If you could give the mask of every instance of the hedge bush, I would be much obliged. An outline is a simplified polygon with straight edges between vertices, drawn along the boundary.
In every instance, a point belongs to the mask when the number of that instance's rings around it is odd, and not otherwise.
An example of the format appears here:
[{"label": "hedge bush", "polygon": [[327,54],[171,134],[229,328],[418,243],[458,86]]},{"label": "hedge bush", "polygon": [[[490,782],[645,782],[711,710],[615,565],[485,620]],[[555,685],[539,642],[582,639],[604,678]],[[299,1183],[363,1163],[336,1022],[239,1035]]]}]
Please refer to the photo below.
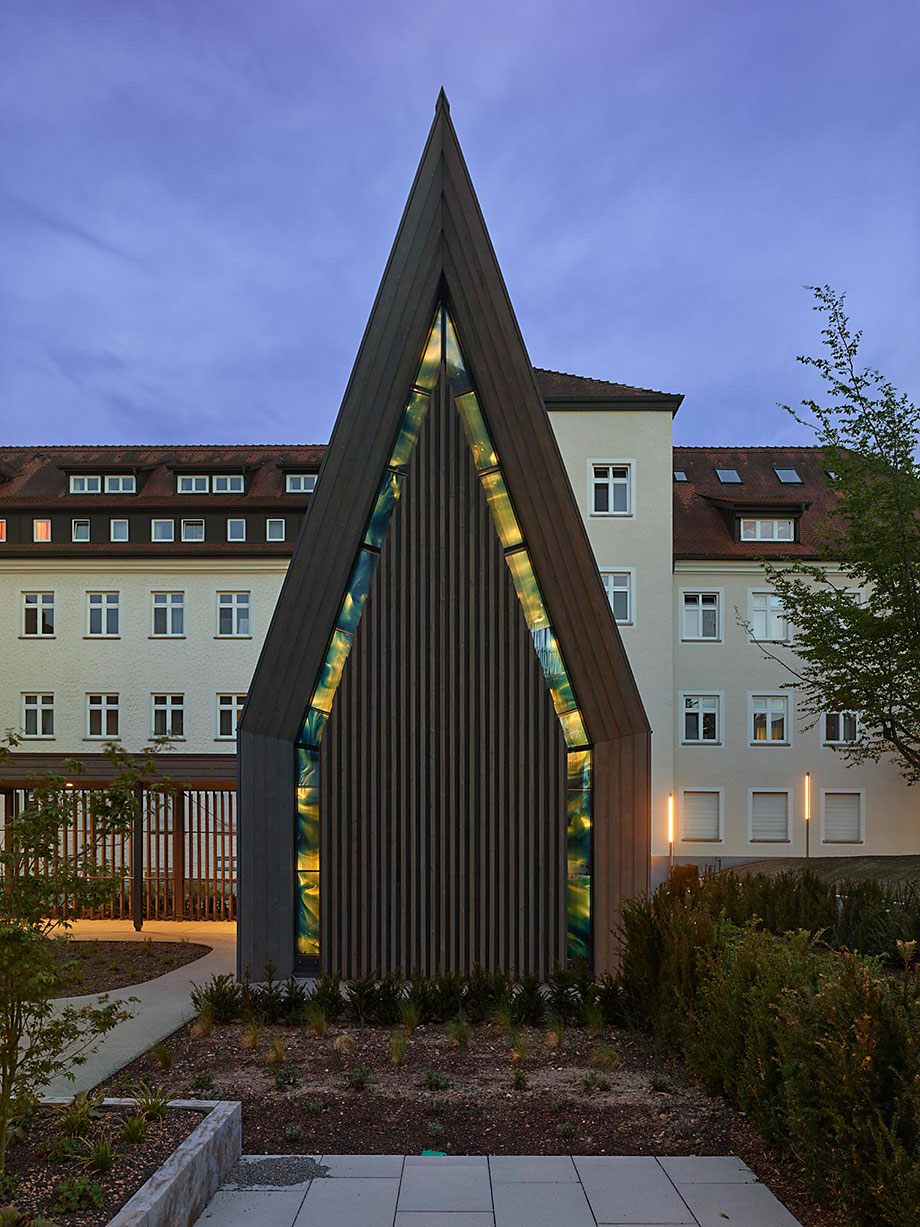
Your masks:
[{"label": "hedge bush", "polygon": [[[820,1199],[840,1207],[858,1227],[917,1227],[920,1202],[920,974],[913,962],[916,942],[900,943],[901,973],[884,972],[882,959],[828,949],[808,927],[777,937],[752,919],[739,926],[713,906],[726,897],[682,871],[651,897],[627,903],[623,913],[624,960],[621,987],[633,1019],[686,1059],[712,1090],[730,1097],[755,1119],[765,1136],[797,1157]],[[805,882],[801,915],[814,906],[813,882]]]}]

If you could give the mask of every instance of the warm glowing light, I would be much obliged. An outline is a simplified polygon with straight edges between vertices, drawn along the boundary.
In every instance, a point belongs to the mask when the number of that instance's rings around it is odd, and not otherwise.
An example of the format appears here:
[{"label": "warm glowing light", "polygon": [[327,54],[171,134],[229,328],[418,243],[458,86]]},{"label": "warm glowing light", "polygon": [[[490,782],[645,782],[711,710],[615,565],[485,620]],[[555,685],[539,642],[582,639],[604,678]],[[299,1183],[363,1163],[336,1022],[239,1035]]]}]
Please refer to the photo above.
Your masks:
[{"label": "warm glowing light", "polygon": [[669,844],[673,844],[674,840],[674,801],[673,794],[669,794],[668,803],[668,840]]},{"label": "warm glowing light", "polygon": [[806,772],[805,778],[804,810],[806,823],[810,821],[810,772]]}]

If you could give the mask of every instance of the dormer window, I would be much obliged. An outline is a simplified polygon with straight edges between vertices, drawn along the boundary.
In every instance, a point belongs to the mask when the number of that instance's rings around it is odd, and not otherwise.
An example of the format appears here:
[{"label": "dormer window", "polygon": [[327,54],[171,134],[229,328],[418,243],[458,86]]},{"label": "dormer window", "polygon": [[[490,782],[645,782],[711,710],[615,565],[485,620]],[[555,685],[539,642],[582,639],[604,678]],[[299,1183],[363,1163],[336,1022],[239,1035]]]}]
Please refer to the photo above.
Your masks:
[{"label": "dormer window", "polygon": [[285,488],[287,493],[302,493],[311,492],[315,489],[316,481],[316,474],[310,473],[290,473],[286,475],[286,483]]},{"label": "dormer window", "polygon": [[130,494],[132,495],[136,493],[136,477],[132,474],[127,474],[123,475],[106,475],[105,480],[105,492],[111,494]]},{"label": "dormer window", "polygon": [[215,475],[212,479],[212,492],[215,494],[240,494],[244,493],[245,485],[244,474],[228,474],[226,475]]},{"label": "dormer window", "polygon": [[70,493],[75,494],[97,494],[101,492],[102,484],[100,475],[72,475],[70,478]]},{"label": "dormer window", "polygon": [[774,468],[774,472],[781,483],[786,484],[801,484],[802,480],[795,468],[787,467],[789,468]]},{"label": "dormer window", "polygon": [[179,475],[177,478],[177,492],[181,494],[205,494],[209,493],[210,487],[210,478],[206,475]]},{"label": "dormer window", "polygon": [[745,518],[740,520],[740,541],[778,541],[791,542],[795,540],[795,529],[794,520],[790,518],[774,519],[749,519]]},{"label": "dormer window", "polygon": [[723,484],[741,484],[742,480],[739,475],[736,469],[732,468],[717,468],[715,470],[719,481]]}]

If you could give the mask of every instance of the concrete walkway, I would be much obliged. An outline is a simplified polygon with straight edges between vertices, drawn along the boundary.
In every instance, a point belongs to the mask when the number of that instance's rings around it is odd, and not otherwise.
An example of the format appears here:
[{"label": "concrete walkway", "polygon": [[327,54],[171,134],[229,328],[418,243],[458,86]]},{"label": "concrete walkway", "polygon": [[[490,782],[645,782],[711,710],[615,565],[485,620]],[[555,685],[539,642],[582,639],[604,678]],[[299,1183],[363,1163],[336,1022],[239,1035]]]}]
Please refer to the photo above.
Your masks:
[{"label": "concrete walkway", "polygon": [[740,1160],[734,1157],[657,1158],[652,1157],[486,1156],[451,1157],[344,1155],[340,1156],[243,1156],[197,1221],[197,1227],[429,1227],[600,1227],[611,1223],[626,1227],[727,1227],[798,1227],[797,1221]]},{"label": "concrete walkway", "polygon": [[[190,995],[192,983],[204,983],[214,974],[235,973],[236,943],[236,924],[232,922],[145,921],[142,933],[135,932],[130,921],[76,921],[68,932],[76,940],[159,941],[180,941],[184,938],[213,948],[202,958],[147,982],[108,993],[108,1001],[126,1001],[133,996],[140,999],[132,1005],[133,1016],[113,1029],[103,1040],[98,1050],[76,1069],[74,1082],[63,1078],[53,1079],[42,1093],[47,1096],[68,1096],[91,1089],[114,1074],[193,1017]],[[61,1004],[80,1005],[95,1002],[98,994],[59,1000]]]}]

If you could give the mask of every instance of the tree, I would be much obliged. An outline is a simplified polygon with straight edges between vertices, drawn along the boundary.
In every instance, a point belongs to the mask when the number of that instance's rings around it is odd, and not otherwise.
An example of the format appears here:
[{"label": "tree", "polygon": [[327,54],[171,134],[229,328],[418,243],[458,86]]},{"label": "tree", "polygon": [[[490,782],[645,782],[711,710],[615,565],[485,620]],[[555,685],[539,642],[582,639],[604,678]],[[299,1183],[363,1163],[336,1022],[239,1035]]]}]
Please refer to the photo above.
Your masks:
[{"label": "tree", "polygon": [[[826,287],[812,287],[816,310],[825,316],[822,357],[799,357],[800,362],[815,369],[825,384],[824,404],[807,398],[797,410],[784,406],[798,422],[813,428],[836,494],[835,505],[821,531],[823,565],[766,566],[767,575],[783,603],[794,633],[788,649],[779,657],[801,692],[800,708],[815,719],[825,712],[856,712],[860,721],[858,740],[839,749],[851,763],[893,758],[910,784],[920,780],[920,466],[916,455],[920,436],[920,410],[876,370],[858,365],[861,332],[852,332],[844,310],[845,298]],[[861,589],[862,600],[854,599],[853,588]]]},{"label": "tree", "polygon": [[[54,1001],[73,980],[74,963],[62,964],[57,952],[69,916],[109,901],[121,886],[123,874],[103,860],[106,839],[128,833],[141,811],[139,785],[156,771],[154,750],[136,758],[113,744],[105,749],[112,767],[112,782],[92,792],[92,827],[86,840],[72,840],[72,850],[66,858],[59,853],[77,815],[71,778],[52,773],[31,781],[21,813],[7,816],[4,842],[0,850],[0,1196],[8,1192],[5,1169],[11,1124],[26,1114],[50,1078],[62,1075],[70,1078],[108,1031],[131,1014],[129,1010],[102,997],[94,1005],[59,1007]],[[0,744],[0,764],[9,760],[18,739],[10,732]],[[68,776],[79,776],[86,769],[77,761],[67,761]],[[153,787],[169,790],[165,780]]]}]

